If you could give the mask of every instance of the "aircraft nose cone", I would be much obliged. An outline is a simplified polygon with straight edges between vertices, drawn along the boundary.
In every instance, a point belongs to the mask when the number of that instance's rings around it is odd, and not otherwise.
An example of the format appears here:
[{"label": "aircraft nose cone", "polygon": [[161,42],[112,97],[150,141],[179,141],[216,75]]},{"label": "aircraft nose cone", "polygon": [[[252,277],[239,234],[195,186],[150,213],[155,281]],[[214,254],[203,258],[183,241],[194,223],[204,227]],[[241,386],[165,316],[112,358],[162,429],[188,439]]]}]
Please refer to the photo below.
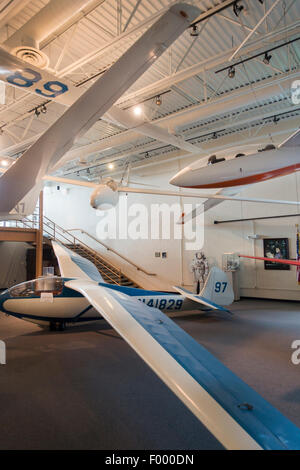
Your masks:
[{"label": "aircraft nose cone", "polygon": [[169,183],[175,186],[181,187],[188,186],[189,184],[188,180],[189,178],[189,168],[184,168],[184,169],[180,171],[170,179]]}]

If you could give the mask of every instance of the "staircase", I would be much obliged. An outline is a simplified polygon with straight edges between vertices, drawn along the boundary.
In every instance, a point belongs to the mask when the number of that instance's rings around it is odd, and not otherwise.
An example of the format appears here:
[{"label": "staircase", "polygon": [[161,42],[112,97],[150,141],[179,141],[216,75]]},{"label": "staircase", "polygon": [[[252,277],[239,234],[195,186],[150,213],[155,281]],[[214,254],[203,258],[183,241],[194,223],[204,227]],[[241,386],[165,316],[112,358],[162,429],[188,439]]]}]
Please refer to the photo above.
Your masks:
[{"label": "staircase", "polygon": [[[141,287],[133,281],[118,268],[104,258],[96,251],[85,243],[52,221],[48,217],[44,216],[43,219],[43,228],[44,244],[51,244],[51,240],[57,241],[69,249],[92,262],[97,268],[104,281],[111,284],[134,287]],[[4,226],[7,227],[15,227],[21,229],[34,229],[38,228],[38,218],[35,213],[32,216],[25,218],[21,221],[14,221],[6,222]],[[55,258],[54,252],[52,257]]]}]

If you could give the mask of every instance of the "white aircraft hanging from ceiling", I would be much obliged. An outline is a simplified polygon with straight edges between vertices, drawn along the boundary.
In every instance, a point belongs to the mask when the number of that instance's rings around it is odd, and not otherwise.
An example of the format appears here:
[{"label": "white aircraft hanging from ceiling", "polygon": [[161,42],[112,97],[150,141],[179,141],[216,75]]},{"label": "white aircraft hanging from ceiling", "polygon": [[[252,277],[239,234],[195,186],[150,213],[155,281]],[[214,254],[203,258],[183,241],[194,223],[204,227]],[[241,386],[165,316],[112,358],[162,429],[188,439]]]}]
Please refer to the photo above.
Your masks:
[{"label": "white aircraft hanging from ceiling", "polygon": [[257,183],[281,176],[287,175],[300,170],[300,154],[299,150],[300,142],[300,128],[294,134],[285,141],[277,148],[273,145],[268,145],[259,152],[247,155],[241,152],[228,159],[224,158],[218,158],[214,155],[198,160],[180,171],[170,180],[170,184],[184,188],[189,188],[208,189],[229,188]]},{"label": "white aircraft hanging from ceiling", "polygon": [[[14,217],[28,215],[27,204],[32,207],[41,186],[43,177],[54,167],[74,144],[97,120],[101,118],[122,95],[157,59],[184,31],[199,14],[199,9],[190,5],[179,3],[170,7],[106,72],[68,108],[64,114],[16,161],[1,178],[0,193],[0,214],[2,218],[8,216],[13,212]],[[22,84],[27,90],[33,86],[36,93],[49,98],[64,94],[68,89],[67,85],[58,81],[44,81],[40,73],[28,67],[23,71],[15,70],[5,79],[12,84]],[[23,207],[22,213],[16,214],[16,207]]]},{"label": "white aircraft hanging from ceiling", "polygon": [[[165,294],[143,291],[105,283],[92,263],[58,244],[54,242],[53,245],[62,277],[41,278],[14,287],[0,295],[1,308],[5,313],[38,322],[61,321],[66,312],[82,316],[92,309],[95,314],[104,318],[219,441],[227,449],[259,450],[266,449],[280,450],[289,449],[300,450],[300,430],[292,423],[163,313],[155,305],[163,309],[167,308],[164,302],[169,302]],[[218,300],[222,299],[223,289],[226,301],[232,300],[232,290],[226,293],[227,286],[223,271],[216,270],[204,288],[213,289]],[[195,305],[203,304],[212,307],[213,302],[178,288],[181,293]],[[177,298],[176,294],[170,294],[173,301],[184,302],[183,297]],[[153,300],[153,307],[146,303],[150,296]]]}]

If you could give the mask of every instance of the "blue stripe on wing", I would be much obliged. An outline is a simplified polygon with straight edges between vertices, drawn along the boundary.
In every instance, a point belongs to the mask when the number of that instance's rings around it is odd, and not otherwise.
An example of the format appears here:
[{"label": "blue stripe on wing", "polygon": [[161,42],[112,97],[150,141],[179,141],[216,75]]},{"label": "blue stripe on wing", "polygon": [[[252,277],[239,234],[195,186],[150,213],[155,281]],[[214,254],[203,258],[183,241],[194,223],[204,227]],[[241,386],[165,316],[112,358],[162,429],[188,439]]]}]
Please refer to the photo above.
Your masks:
[{"label": "blue stripe on wing", "polygon": [[109,290],[111,294],[154,339],[202,386],[263,449],[295,449],[300,450],[300,429],[296,426],[225,366],[202,346],[167,317],[159,310],[154,308],[150,309],[134,299],[128,297],[113,290]]}]

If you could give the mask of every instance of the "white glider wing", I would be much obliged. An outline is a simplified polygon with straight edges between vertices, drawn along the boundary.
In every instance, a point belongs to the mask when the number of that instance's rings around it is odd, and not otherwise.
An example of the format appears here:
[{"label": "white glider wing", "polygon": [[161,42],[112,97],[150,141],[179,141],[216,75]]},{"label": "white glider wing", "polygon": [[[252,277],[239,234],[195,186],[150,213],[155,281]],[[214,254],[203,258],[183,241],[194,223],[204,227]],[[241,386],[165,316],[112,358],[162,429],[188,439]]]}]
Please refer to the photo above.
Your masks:
[{"label": "white glider wing", "polygon": [[174,5],[153,24],[124,55],[79,98],[17,161],[1,178],[0,191],[0,213],[9,213],[18,203],[34,186],[40,182],[45,175],[73,145],[77,139],[81,137],[122,95],[155,61],[180,35],[199,14],[199,10],[193,6],[179,3]]},{"label": "white glider wing", "polygon": [[227,449],[300,449],[300,434],[299,429],[215,358],[211,354],[158,309],[152,308],[122,292],[122,288],[105,284],[82,280],[66,281],[66,286],[81,293],[99,313],[127,342],[161,379]]},{"label": "white glider wing", "polygon": [[62,277],[67,278],[79,278],[85,280],[100,282],[103,282],[103,279],[96,267],[92,262],[70,250],[60,244],[56,242],[52,241],[53,250],[58,261],[60,272]]}]

